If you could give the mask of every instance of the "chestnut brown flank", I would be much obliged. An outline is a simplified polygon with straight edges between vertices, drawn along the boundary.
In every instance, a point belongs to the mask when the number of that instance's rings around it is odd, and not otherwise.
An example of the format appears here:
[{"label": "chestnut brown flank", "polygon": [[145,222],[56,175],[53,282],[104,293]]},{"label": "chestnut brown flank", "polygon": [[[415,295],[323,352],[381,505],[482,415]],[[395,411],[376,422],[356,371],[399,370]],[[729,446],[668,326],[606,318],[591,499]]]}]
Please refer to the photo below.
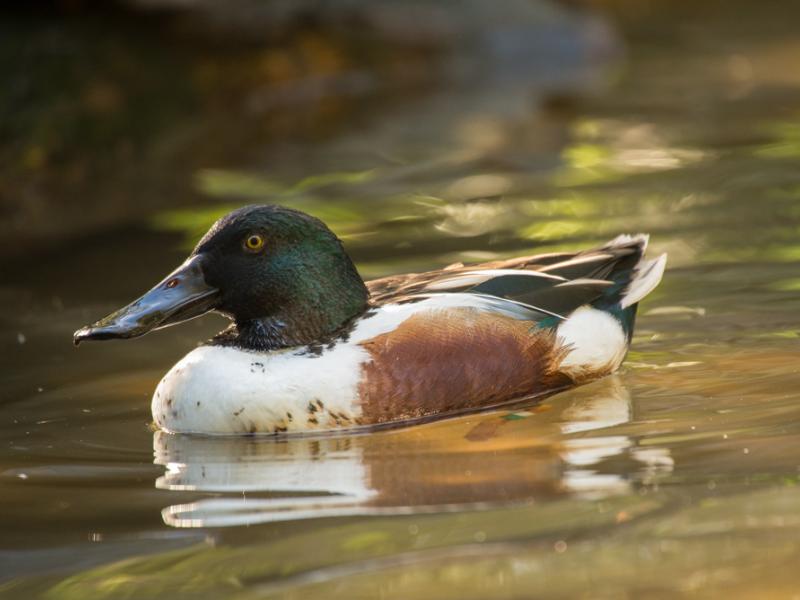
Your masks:
[{"label": "chestnut brown flank", "polygon": [[549,329],[536,329],[534,323],[465,308],[445,311],[431,311],[410,317],[394,330],[361,343],[372,357],[362,368],[359,396],[365,423],[381,423],[486,406],[571,384],[571,380],[555,371],[566,350],[556,347],[555,333]]}]

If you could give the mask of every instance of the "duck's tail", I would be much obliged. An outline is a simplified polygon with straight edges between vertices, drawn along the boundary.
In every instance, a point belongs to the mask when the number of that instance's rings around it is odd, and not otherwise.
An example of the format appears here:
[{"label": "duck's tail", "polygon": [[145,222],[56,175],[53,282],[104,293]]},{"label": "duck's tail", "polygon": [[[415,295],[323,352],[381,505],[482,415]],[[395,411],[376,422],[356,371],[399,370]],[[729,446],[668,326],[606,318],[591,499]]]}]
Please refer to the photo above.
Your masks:
[{"label": "duck's tail", "polygon": [[604,266],[601,272],[592,275],[611,282],[598,297],[573,312],[556,329],[562,344],[570,350],[561,363],[561,370],[577,381],[614,371],[620,365],[627,351],[633,332],[638,302],[650,293],[660,282],[666,265],[666,253],[654,259],[643,259],[649,237],[644,234],[632,235],[621,235],[600,248],[586,253],[609,258],[605,262],[597,261]]},{"label": "duck's tail", "polygon": [[645,259],[644,254],[648,244],[649,236],[645,234],[630,235],[622,234],[605,245],[599,250],[619,257],[605,278],[614,283],[604,290],[603,294],[590,304],[595,308],[610,313],[619,320],[628,338],[632,335],[638,303],[658,286],[665,270],[667,255],[663,254],[653,259]]}]

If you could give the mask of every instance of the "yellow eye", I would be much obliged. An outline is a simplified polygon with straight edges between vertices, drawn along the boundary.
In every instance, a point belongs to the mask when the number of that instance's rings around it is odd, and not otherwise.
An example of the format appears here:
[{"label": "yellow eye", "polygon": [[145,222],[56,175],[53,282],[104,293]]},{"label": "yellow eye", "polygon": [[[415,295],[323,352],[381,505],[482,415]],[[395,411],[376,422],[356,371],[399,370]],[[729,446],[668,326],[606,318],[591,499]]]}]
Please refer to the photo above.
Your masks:
[{"label": "yellow eye", "polygon": [[245,247],[248,251],[255,252],[261,250],[264,244],[264,239],[260,235],[256,234],[251,234],[246,238],[244,243]]}]

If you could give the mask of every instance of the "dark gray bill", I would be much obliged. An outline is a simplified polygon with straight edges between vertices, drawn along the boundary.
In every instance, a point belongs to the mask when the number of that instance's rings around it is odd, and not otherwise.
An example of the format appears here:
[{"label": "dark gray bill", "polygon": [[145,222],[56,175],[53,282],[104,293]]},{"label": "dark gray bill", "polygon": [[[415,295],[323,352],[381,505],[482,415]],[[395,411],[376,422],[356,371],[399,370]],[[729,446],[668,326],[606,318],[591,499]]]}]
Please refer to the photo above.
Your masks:
[{"label": "dark gray bill", "polygon": [[220,291],[206,284],[201,265],[201,255],[191,257],[152,289],[135,301],[91,325],[80,329],[74,333],[73,340],[76,346],[85,340],[99,340],[137,337],[156,329],[179,323],[201,315],[217,307]]}]

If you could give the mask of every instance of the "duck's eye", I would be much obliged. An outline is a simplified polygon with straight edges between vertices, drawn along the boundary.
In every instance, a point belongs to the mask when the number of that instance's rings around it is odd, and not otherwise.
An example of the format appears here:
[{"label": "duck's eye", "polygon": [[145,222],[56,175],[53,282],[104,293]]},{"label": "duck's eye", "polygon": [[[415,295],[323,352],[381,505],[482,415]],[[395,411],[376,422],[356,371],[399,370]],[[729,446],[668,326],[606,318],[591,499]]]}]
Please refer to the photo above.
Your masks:
[{"label": "duck's eye", "polygon": [[255,234],[251,234],[246,238],[244,243],[245,247],[248,251],[255,252],[261,250],[264,244],[264,239],[259,235]]}]

